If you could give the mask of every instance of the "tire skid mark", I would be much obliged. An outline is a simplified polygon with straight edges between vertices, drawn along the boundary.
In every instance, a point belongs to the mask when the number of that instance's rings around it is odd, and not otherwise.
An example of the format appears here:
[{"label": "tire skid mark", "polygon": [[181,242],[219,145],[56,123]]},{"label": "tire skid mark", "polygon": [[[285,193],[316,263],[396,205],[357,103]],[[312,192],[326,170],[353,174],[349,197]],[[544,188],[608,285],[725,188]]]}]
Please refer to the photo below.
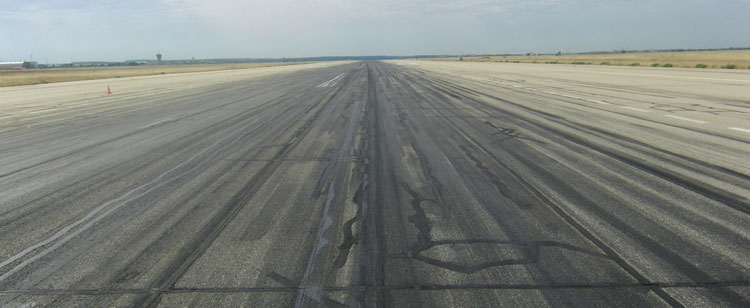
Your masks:
[{"label": "tire skid mark", "polygon": [[[708,188],[700,184],[707,184],[659,167],[647,163],[642,160],[615,152],[571,134],[556,130],[546,125],[539,123],[533,123],[533,124],[561,137],[560,139],[572,142],[624,163],[684,188],[725,205],[744,214],[750,214],[750,200],[743,197],[716,187]],[[686,169],[696,170],[686,164],[672,160],[672,162]],[[748,176],[737,172],[727,172],[727,174],[743,178]],[[619,144],[627,138],[614,138],[608,140]],[[723,171],[727,170],[726,168],[708,165],[716,170]],[[569,124],[560,122],[555,122],[573,129],[577,129]],[[609,133],[602,135],[612,136],[615,134]],[[514,103],[503,101],[514,105],[521,106]],[[581,125],[582,127],[589,128],[588,126]]]},{"label": "tire skid mark", "polygon": [[[244,169],[247,165],[242,161],[234,161],[234,163],[228,164],[219,171],[215,172],[206,182],[211,183],[218,181],[233,169],[239,167],[240,170]],[[137,256],[128,264],[119,270],[119,274],[113,275],[115,277],[124,277],[129,275],[140,260]],[[186,204],[191,200],[198,197],[198,195],[205,192],[198,190],[196,190],[191,192],[188,196],[181,198],[186,201],[183,203]],[[154,246],[158,245],[159,241],[155,241],[140,251],[140,255],[146,254],[144,252],[151,250]],[[197,202],[194,206],[188,213],[195,211],[203,204]],[[213,194],[225,184],[221,184],[210,193]],[[181,221],[177,220],[170,228],[179,223]],[[142,234],[147,234],[149,230],[144,230]],[[124,282],[124,279],[118,279],[117,282]],[[172,215],[166,212],[165,216]],[[247,151],[251,151],[255,148],[252,148]],[[259,147],[263,149],[267,147]]]},{"label": "tire skid mark", "polygon": [[[259,172],[244,185],[244,189],[235,194],[227,206],[210,221],[194,238],[193,242],[183,249],[180,257],[175,260],[152,285],[152,289],[160,290],[173,288],[175,284],[198,258],[207,250],[229,223],[240,211],[282,164],[286,156],[300,143],[299,142],[287,143],[273,158],[271,162],[265,165]],[[337,95],[342,90],[341,86],[320,102],[310,107],[304,112],[303,116],[314,110],[314,112],[293,135],[292,139],[297,140],[303,138],[309,133],[313,122],[317,120],[324,109]],[[136,306],[157,307],[162,299],[158,292],[154,295],[142,298],[136,302]]]},{"label": "tire skid mark", "polygon": [[[152,100],[148,100],[139,104],[137,103],[143,100],[141,96],[126,99],[118,104],[115,109],[105,110],[85,115],[88,117],[94,117],[99,114],[103,114],[113,118],[113,114],[122,113],[129,111],[141,111],[145,107],[152,107],[162,106],[176,101],[193,100],[211,100],[215,95],[228,92],[236,91],[237,89],[230,86],[234,84],[245,85],[246,80],[241,80],[228,83],[229,89],[226,84],[222,84],[213,86],[193,88],[188,93]],[[274,76],[269,76],[269,78],[261,82],[252,84],[251,86],[243,86],[242,89],[253,90],[251,95],[244,95],[237,99],[233,99],[229,102],[218,106],[176,119],[173,122],[179,121],[202,113],[224,108],[234,104],[270,93],[277,93],[278,86],[290,85],[295,85],[295,86],[312,84],[316,82],[315,80],[306,80],[300,83],[295,80],[292,81]],[[122,136],[109,140],[104,140],[103,144],[114,142],[126,136]],[[276,97],[268,101],[281,100],[289,93],[283,93],[280,97]],[[65,154],[52,160],[66,157],[78,152]],[[277,87],[270,89],[266,89],[269,84],[277,85]],[[255,106],[245,111],[248,112],[261,106]],[[95,110],[103,106],[94,106],[90,109]],[[2,174],[0,178],[7,176],[7,174]],[[112,107],[105,104],[104,107]],[[94,144],[93,147],[102,144]],[[9,148],[3,148],[4,151]]]},{"label": "tire skid mark", "polygon": [[469,149],[464,145],[459,146],[464,152],[467,157],[475,164],[475,167],[479,169],[490,181],[496,188],[499,194],[513,201],[513,203],[521,208],[528,208],[532,207],[532,204],[508,188],[507,185],[503,184],[498,176],[491,172],[488,167],[484,165],[481,161],[476,158]]},{"label": "tire skid mark", "polygon": [[[483,152],[515,178],[516,181],[521,184],[530,192],[537,196],[537,198],[547,205],[570,225],[577,230],[592,243],[604,252],[608,256],[640,283],[645,284],[652,283],[631,266],[612,249],[577,222],[563,210],[525,180],[491,151],[476,140],[470,137],[469,133],[448,116],[443,117],[471,144]],[[663,290],[657,288],[653,290],[663,299],[675,307],[682,307],[682,305]],[[469,123],[465,118],[460,120]],[[420,84],[428,84],[426,81]],[[535,165],[536,169],[542,169]],[[547,173],[546,176],[552,176]]]},{"label": "tire skid mark", "polygon": [[[224,104],[207,109],[198,111],[184,116],[160,123],[157,125],[146,127],[142,127],[125,134],[82,147],[56,157],[49,159],[12,171],[0,174],[0,179],[49,163],[60,159],[72,156],[103,145],[119,141],[125,138],[130,137],[149,130],[196,116],[205,113],[220,109],[226,106],[247,100],[260,94],[253,94],[239,99],[233,100]],[[250,109],[244,112],[246,114],[250,114],[258,109],[262,109],[272,105],[271,101],[279,101],[283,100],[283,97],[289,95],[289,93],[282,95],[282,96],[257,106],[256,108]],[[171,101],[168,99],[164,99],[164,101]]]},{"label": "tire skid mark", "polygon": [[[583,253],[600,258],[609,259],[609,256],[567,244],[550,241],[501,241],[489,239],[476,239],[441,241],[433,241],[429,236],[430,225],[420,205],[430,203],[441,204],[443,196],[439,199],[428,199],[420,196],[409,187],[405,187],[412,197],[412,206],[417,214],[409,217],[409,221],[413,223],[418,230],[418,241],[409,251],[408,257],[415,259],[434,266],[461,273],[469,274],[489,268],[510,265],[536,264],[539,259],[539,247],[557,247]],[[454,262],[440,260],[422,255],[423,252],[434,247],[445,245],[459,245],[461,244],[491,244],[513,246],[518,247],[523,257],[516,259],[501,258],[476,264],[461,264]],[[432,171],[424,158],[421,150],[417,147],[415,151],[419,157],[426,178],[431,179],[431,185],[435,191],[434,182],[438,181],[431,175]],[[424,97],[414,89],[408,95],[413,95],[427,101],[432,101],[428,98]],[[517,202],[523,208],[525,204],[530,204],[515,197],[513,201]],[[450,110],[457,110],[463,108],[444,108],[431,106],[432,109],[439,110],[443,109]],[[520,236],[511,230],[504,230],[514,237]],[[476,159],[470,151],[467,155],[471,160],[476,162]],[[421,84],[415,80],[409,80],[408,85]],[[413,148],[417,142],[415,138],[409,138]],[[457,129],[455,122],[449,122],[460,134],[464,133]],[[465,151],[469,148],[464,146],[458,147]],[[445,118],[449,118],[443,112],[438,111]],[[470,138],[464,135],[463,138]]]},{"label": "tire skid mark", "polygon": [[[700,185],[690,179],[666,169],[651,165],[606,149],[600,146],[554,128],[536,121],[531,122],[518,113],[506,110],[501,110],[505,115],[541,128],[547,131],[560,136],[564,140],[568,140],[630,165],[671,182],[723,204],[744,214],[750,214],[750,200],[743,197],[716,187],[710,189]],[[585,128],[600,134],[596,136],[621,145],[625,140],[647,148],[643,143],[621,135],[607,132],[586,125],[576,124],[580,127],[574,127],[571,123],[560,116],[541,111],[512,102],[487,94],[482,95],[523,109],[535,114],[540,115],[557,124],[579,131]],[[746,180],[750,179],[748,175],[732,171],[728,172],[726,168],[703,162],[699,165]],[[677,158],[684,158],[684,156],[651,147],[649,148]],[[496,108],[485,102],[470,100],[474,103],[490,108]],[[675,163],[684,168],[691,169],[689,165],[675,160],[669,161]],[[688,159],[689,162],[699,163],[694,159]],[[601,135],[609,136],[611,138],[605,138]],[[632,144],[627,146],[632,148]]]},{"label": "tire skid mark", "polygon": [[[333,222],[330,212],[331,205],[336,197],[334,190],[337,185],[344,191],[347,184],[338,178],[347,176],[345,167],[352,163],[351,159],[354,154],[353,142],[360,125],[360,120],[362,116],[362,101],[357,99],[349,99],[344,107],[344,111],[349,110],[350,115],[343,118],[342,128],[344,132],[340,146],[326,151],[333,157],[319,178],[312,197],[316,198],[323,193],[327,195],[322,215],[324,224],[318,228],[314,246],[307,260],[307,264],[300,283],[299,290],[295,302],[295,307],[304,307],[308,298],[316,302],[332,302],[330,298],[322,295],[320,290],[322,287],[313,282],[313,272],[316,268],[316,262],[323,248],[329,245],[329,240],[326,235]],[[351,78],[344,78],[340,90],[350,83]],[[328,183],[324,192],[319,188],[323,183]],[[336,268],[335,260],[333,267]],[[346,225],[343,230],[346,232]]]},{"label": "tire skid mark", "polygon": [[[247,111],[236,115],[212,125],[197,133],[201,136],[207,136],[214,133],[216,129],[224,129],[229,128],[234,119],[241,119],[246,118],[250,111]],[[116,168],[131,161],[138,161],[143,156],[138,156],[130,159],[129,160],[108,168],[103,172],[85,178],[58,190],[52,192],[46,195],[31,201],[13,210],[16,210],[20,208],[31,204],[36,201],[55,194],[63,189],[74,186],[100,174]],[[284,99],[281,97],[262,104],[262,105],[256,107],[264,110],[276,103],[278,99]],[[190,135],[170,142],[169,144],[178,144],[188,142],[188,138],[195,137],[197,135]],[[253,121],[242,129],[233,131],[228,135],[230,136],[246,128],[257,124]],[[172,154],[174,154],[165,150],[165,154],[159,156],[157,159],[161,159]],[[150,186],[149,183],[134,188],[135,191],[140,187]],[[97,185],[109,182],[106,180],[104,181],[98,181]],[[248,133],[245,133],[237,137],[237,139],[244,137]],[[150,161],[140,165],[144,166],[150,163]],[[0,268],[6,265],[5,263],[0,264]],[[57,204],[57,203],[51,203],[48,207]],[[173,180],[182,176],[172,177]],[[150,191],[158,187],[152,187]],[[5,215],[8,213],[3,213],[0,217]],[[218,150],[213,154],[218,154]],[[61,200],[57,199],[58,204]],[[208,146],[205,150],[212,146]],[[218,145],[218,142],[213,143]],[[110,176],[105,178],[110,179]],[[183,165],[181,163],[178,167]],[[162,185],[166,183],[162,183],[159,187]],[[109,181],[115,181],[113,179]]]},{"label": "tire skid mark", "polygon": [[[661,245],[657,242],[614,216],[600,209],[596,205],[567,184],[525,157],[512,151],[508,151],[512,156],[534,171],[540,174],[543,178],[553,182],[553,187],[561,187],[568,196],[572,195],[577,200],[576,204],[581,204],[609,222],[618,229],[627,233],[630,237],[639,241],[663,259],[679,269],[681,273],[689,276],[693,281],[700,282],[712,281],[711,277],[681,258],[674,252]],[[491,151],[476,141],[470,139],[464,130],[463,135],[489,156],[497,163],[510,173],[530,191],[542,200],[567,222],[601,249],[623,268],[641,283],[645,285],[654,284],[630,265],[611,248],[577,222],[543,193],[535,188],[507,165]],[[655,286],[652,290],[668,303],[676,308],[684,306],[662,289]],[[726,290],[717,290],[720,296],[732,303],[737,304],[746,302],[740,295]],[[541,127],[555,134],[556,130],[538,123],[529,123]],[[534,112],[535,110],[497,98],[500,101],[515,105]],[[522,118],[520,114],[510,113],[516,118]],[[492,106],[482,102],[477,103],[492,108]],[[461,127],[454,125],[458,130],[463,131]],[[446,117],[447,121],[454,122],[450,118]],[[551,118],[560,118],[555,116]]]},{"label": "tire skid mark", "polygon": [[[85,231],[97,222],[131,201],[141,197],[169,183],[182,177],[191,172],[196,170],[209,162],[211,158],[220,153],[220,149],[224,148],[224,146],[213,149],[220,143],[233,136],[246,128],[244,127],[214,142],[214,143],[200,151],[184,161],[159,175],[147,183],[138,186],[126,192],[119,197],[115,198],[96,207],[81,218],[58,231],[50,237],[25,249],[0,263],[0,269],[15,262],[31,252],[52,243],[52,246],[25,260],[0,276],[0,282],[6,279],[10,276],[21,270],[29,264],[53,251],[79,234]],[[168,177],[168,175],[185,166],[209,150],[214,150],[213,153],[207,153],[208,156],[195,166],[183,172]],[[244,135],[240,135],[227,144],[230,145]],[[58,237],[62,239],[57,241]]]},{"label": "tire skid mark", "polygon": [[[163,179],[166,175],[188,163],[208,150],[214,150],[213,148],[220,143],[226,139],[236,135],[240,132],[245,130],[249,127],[253,125],[257,125],[257,121],[254,120],[239,130],[234,129],[225,137],[220,139],[207,148],[206,148],[193,156],[186,161],[179,165],[163,173],[157,177],[154,181],[159,181],[157,180]],[[179,175],[171,178],[167,181],[156,186],[157,187],[152,187],[141,194],[137,194],[134,198],[138,198],[143,196],[148,193],[152,192],[154,189],[164,185],[164,184],[168,183],[177,178],[181,178],[186,174],[193,171],[198,169],[213,157],[223,151],[220,149],[216,149],[208,158],[204,159],[198,165]],[[246,118],[249,113],[256,111],[261,107],[266,108],[263,106],[272,107],[276,101],[282,100],[288,93],[281,96],[249,109],[243,110],[244,112],[236,114],[229,118],[229,120],[234,119],[242,120]],[[93,245],[93,243],[99,242],[104,238],[100,237],[94,241],[88,242],[84,245],[82,249],[78,249],[74,254],[69,254],[58,264],[56,268],[58,269],[65,264],[66,264],[76,256],[81,254],[87,249]],[[223,119],[225,120],[215,123],[208,128],[227,126],[229,122],[228,119]],[[227,147],[235,143],[235,141],[243,137],[247,136],[250,132],[243,132],[227,145],[221,147]],[[197,133],[206,135],[215,133],[216,130],[204,129],[200,131]],[[125,219],[120,219],[119,225],[123,225],[130,218],[137,215],[130,215],[134,213],[129,213]],[[51,273],[49,265],[43,276],[49,276]],[[174,141],[170,141],[170,143],[178,143],[179,140],[185,139],[188,137],[182,137],[179,139]],[[62,189],[64,189],[80,183],[81,181],[77,182],[69,185]],[[170,153],[164,155],[160,155],[159,158],[167,157]],[[45,278],[44,277],[40,278],[34,280],[37,282]],[[107,215],[103,215],[97,216],[96,219],[98,219]],[[266,120],[266,122],[273,120],[275,117]],[[5,273],[5,277],[13,273]],[[143,186],[139,186],[134,189],[137,190]],[[53,193],[47,194],[47,196],[54,194],[56,192],[51,192]],[[104,213],[110,213],[111,211],[117,209],[113,209]],[[92,178],[94,176],[88,176],[86,179]],[[129,196],[131,194],[127,192],[125,196]],[[130,273],[124,273],[125,276],[130,275]],[[80,234],[81,229],[75,232]],[[60,246],[58,242],[55,246],[56,247]],[[157,153],[165,152],[169,152],[167,151],[160,151]],[[125,162],[116,164],[119,166]],[[69,239],[72,235],[70,236],[64,238]],[[153,182],[151,181],[145,185],[147,185]],[[196,137],[195,133],[192,137]],[[123,203],[127,203],[126,199]],[[90,223],[85,225],[90,226]],[[38,256],[34,257],[35,260]],[[34,261],[33,260],[26,260],[28,261]],[[283,112],[279,114],[285,114]],[[120,200],[119,198],[115,200]],[[107,170],[112,169],[108,168]],[[106,233],[108,234],[112,232]]]},{"label": "tire skid mark", "polygon": [[[241,119],[246,118],[254,113],[258,113],[267,110],[277,103],[283,100],[285,96],[275,98],[246,111],[237,114],[204,128],[194,134],[184,136],[169,142],[164,147],[175,146],[173,147],[181,148],[180,144],[189,143],[192,139],[197,138],[203,139],[218,130],[229,128],[235,119]],[[102,181],[97,181],[97,187],[108,181],[113,181],[117,179],[110,176],[105,176],[110,172],[130,163],[139,161],[144,155],[140,155],[107,167],[101,171],[39,197],[29,201],[7,212],[0,214],[0,218],[10,214],[34,203],[49,197],[66,189],[72,188],[78,185],[86,182],[95,177],[100,176],[106,178]],[[165,150],[164,153],[151,161],[162,159],[174,153]],[[140,166],[145,166],[151,163],[150,161],[141,163]],[[55,203],[49,203],[44,207],[52,207]],[[1,228],[4,224],[0,224]],[[57,202],[62,201],[58,199]]]},{"label": "tire skid mark", "polygon": [[[74,252],[65,254],[65,257],[55,263],[48,266],[32,280],[25,282],[24,286],[33,286],[47,278],[52,274],[69,263],[95,245],[107,239],[104,237],[119,229],[132,219],[149,210],[149,207],[136,208],[136,211],[126,214],[122,217],[114,224],[109,226],[105,234],[94,239],[87,241]],[[129,271],[127,268],[122,270],[117,274],[112,277],[116,277],[114,283],[121,283],[134,278],[140,273],[133,271]],[[220,172],[213,176],[213,179],[219,178],[224,175],[224,172],[229,171],[235,165],[229,165],[223,168],[223,172]],[[185,200],[189,200],[197,196],[201,192],[197,190],[190,193],[191,194],[182,198]],[[0,306],[14,299],[15,298],[9,298],[0,302]],[[159,196],[151,202],[157,202],[166,196]],[[106,262],[103,267],[110,266]],[[38,272],[33,273],[37,274]]]},{"label": "tire skid mark", "polygon": [[[617,111],[604,109],[593,106],[582,104],[576,104],[578,105],[609,112],[619,115],[654,123],[661,125],[693,132],[707,135],[715,137],[744,143],[748,143],[747,139],[738,138],[730,135],[726,135],[718,133],[691,127],[672,124],[668,122],[658,122],[651,119],[639,116],[633,113],[624,113]],[[422,78],[429,79],[433,84],[438,85],[438,84],[460,90],[465,93],[479,97],[488,97],[500,101],[511,103],[506,100],[486,93],[481,92],[434,77],[424,77]],[[556,117],[562,120],[566,120],[560,116],[534,109],[531,109],[535,112],[544,114],[550,117]],[[528,110],[528,107],[527,107],[520,105],[518,106]],[[746,108],[746,106],[734,106],[738,107]],[[725,103],[727,101],[719,101]]]},{"label": "tire skid mark", "polygon": [[[18,271],[19,266],[22,268],[58,248],[66,242],[76,237],[102,219],[118,210],[131,201],[135,200],[148,194],[165,185],[180,179],[190,173],[200,169],[226,148],[234,144],[239,140],[247,135],[247,133],[240,133],[256,123],[253,121],[239,129],[234,130],[230,133],[216,141],[210,146],[205,148],[183,162],[163,173],[158,177],[147,183],[133,189],[120,197],[102,205],[94,210],[101,209],[106,205],[145,187],[149,187],[147,190],[108,209],[85,224],[83,226],[46,249],[28,259],[25,260],[11,270],[0,276],[0,282],[4,279]],[[67,255],[63,262],[57,264],[46,270],[40,275],[31,281],[26,283],[27,288],[34,285],[46,278],[56,270],[60,268],[69,262],[75,257],[83,253],[90,247],[104,239],[103,236],[88,242],[82,248],[71,254]],[[215,150],[195,166],[162,182],[158,183],[165,175],[187,164],[205,152],[212,149]],[[124,225],[130,219],[149,208],[141,208],[118,222],[118,226]],[[213,149],[216,145],[227,139],[238,134],[231,142]],[[12,297],[0,302],[0,304],[4,304],[13,299]],[[90,214],[76,222],[80,222],[84,219],[89,218]],[[117,227],[110,230],[108,234],[119,228]],[[55,235],[59,234],[67,229],[63,229]]]}]

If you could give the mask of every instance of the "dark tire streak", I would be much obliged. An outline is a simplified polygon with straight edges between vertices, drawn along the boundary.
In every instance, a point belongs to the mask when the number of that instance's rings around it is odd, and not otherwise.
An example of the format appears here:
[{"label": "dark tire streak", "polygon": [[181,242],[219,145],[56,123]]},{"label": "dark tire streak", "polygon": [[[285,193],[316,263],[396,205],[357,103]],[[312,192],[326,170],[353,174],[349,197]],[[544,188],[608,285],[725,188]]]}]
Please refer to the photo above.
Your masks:
[{"label": "dark tire streak", "polygon": [[[309,131],[312,123],[318,118],[320,113],[342,88],[340,84],[336,91],[323,101],[312,107],[307,111],[317,108],[315,112],[293,136],[291,140],[252,178],[244,186],[245,188],[238,192],[231,200],[228,206],[223,209],[194,237],[192,243],[182,249],[181,256],[174,261],[152,285],[152,289],[165,289],[172,288],[179,279],[190,267],[210,246],[229,223],[273,174],[283,163],[284,159]],[[154,307],[158,306],[161,298],[161,293],[143,298],[137,302],[135,306]]]},{"label": "dark tire streak", "polygon": [[[185,136],[167,143],[162,147],[167,147],[182,148],[185,144],[189,144],[193,139],[198,138],[204,139],[213,134],[218,130],[228,129],[236,120],[246,118],[254,113],[262,112],[282,101],[288,95],[281,96],[237,114],[220,122],[215,123],[193,134]],[[108,166],[104,169],[58,189],[18,206],[7,212],[0,213],[0,228],[8,223],[12,223],[12,221],[3,222],[2,218],[15,212],[22,210],[26,207],[68,189],[72,189],[89,181],[96,177],[104,177],[104,180],[96,181],[96,186],[105,186],[109,183],[115,181],[116,177],[109,176],[108,174],[119,168],[142,160],[144,155],[140,155],[129,159],[111,166]],[[152,161],[157,161],[173,154],[172,152],[165,151],[149,161],[145,161],[139,164],[136,169],[147,167]],[[55,203],[49,203],[43,204],[41,208],[36,208],[34,213],[30,213],[24,214],[21,218],[31,214],[41,214],[37,211],[44,208],[54,208]],[[72,194],[81,193],[80,189],[71,192]],[[65,199],[57,197],[55,201],[59,202]],[[95,187],[87,187],[87,189],[91,189]],[[106,142],[115,141],[113,139]]]},{"label": "dark tire streak", "polygon": [[[523,184],[531,192],[574,228],[581,234],[603,251],[622,268],[632,276],[641,284],[645,286],[652,285],[653,283],[631,266],[612,249],[577,222],[563,210],[514,171],[490,150],[475,140],[471,139],[466,139],[474,146],[480,149],[508,172],[514,175],[516,181]],[[650,289],[673,307],[685,307],[659,287],[654,287]],[[456,130],[460,131],[465,138],[469,138],[470,134],[458,125],[440,109],[436,109]],[[556,179],[552,174],[545,174],[549,178]],[[524,161],[527,165],[534,166],[531,162]],[[596,209],[596,206],[589,204],[589,208]],[[422,84],[430,84],[427,82],[422,82]],[[572,189],[567,192],[575,192]],[[458,114],[451,112],[454,116]],[[557,184],[565,184],[561,182]]]},{"label": "dark tire streak", "polygon": [[386,185],[382,168],[384,146],[381,135],[383,131],[381,119],[382,108],[377,95],[376,81],[372,67],[367,63],[367,85],[368,89],[366,113],[366,117],[368,124],[368,131],[371,135],[369,139],[369,150],[367,154],[372,164],[368,173],[375,176],[369,197],[373,201],[369,203],[365,229],[367,233],[365,245],[369,253],[370,273],[370,286],[374,288],[375,297],[373,305],[385,308],[388,296],[387,291],[383,289],[385,278],[385,262],[386,244],[384,238],[384,224],[383,209],[386,205],[381,189]]},{"label": "dark tire streak", "polygon": [[[715,187],[711,189],[704,187],[705,183],[698,183],[675,173],[620,154],[606,149],[577,137],[537,122],[531,123],[521,115],[507,110],[501,110],[484,102],[471,100],[471,102],[498,113],[504,113],[522,121],[541,128],[553,134],[557,135],[563,140],[568,140],[635,167],[659,177],[728,206],[744,214],[750,214],[750,200]],[[599,133],[599,137],[608,136],[613,138],[607,141],[621,144],[625,141],[631,142],[630,147],[644,145],[640,142],[636,143],[633,139],[584,125],[574,124],[556,115],[544,112],[494,96],[482,94],[500,102],[515,106],[544,117],[550,121],[563,126],[580,131],[584,128]],[[704,166],[744,180],[748,179],[748,175],[732,171],[728,173],[726,168],[700,163]],[[677,162],[682,167],[692,169],[688,164]],[[675,155],[676,158],[683,158]],[[696,160],[688,160],[694,162]]]},{"label": "dark tire streak", "polygon": [[[597,205],[546,170],[522,155],[509,151],[511,155],[552,183],[551,187],[557,187],[559,191],[564,191],[566,195],[576,200],[576,204],[581,205],[603,218],[618,229],[624,231],[632,237],[642,242],[654,252],[669,262],[683,273],[687,275],[694,281],[700,283],[707,283],[713,280],[710,276],[686,261],[679,255],[663,246],[648,236],[637,230],[618,218],[600,209]],[[516,176],[517,180],[525,184],[528,189],[533,192],[558,214],[616,261],[624,269],[645,286],[655,284],[650,281],[622,258],[615,251],[578,223],[561,208],[517,174],[490,150],[475,140],[471,140],[474,145],[481,149],[497,163]],[[741,305],[747,301],[736,293],[726,290],[716,290],[717,293],[733,305]],[[651,289],[672,306],[681,307],[683,305],[661,289],[662,288],[655,287]],[[533,123],[554,134],[559,134],[567,140],[580,140],[579,138],[563,133],[538,123]],[[522,115],[502,110],[482,102],[471,100],[472,103],[478,104],[495,112],[507,112],[518,118],[523,119]],[[446,116],[442,110],[436,109],[440,113],[444,115],[446,120],[452,123],[455,128],[461,131],[464,136],[470,136],[470,134],[457,126],[450,116]],[[500,101],[514,105],[536,113],[536,110],[498,98],[494,98]],[[589,148],[608,154],[606,150],[594,147],[593,145],[585,144]],[[560,117],[549,115],[550,121],[556,121]],[[673,180],[672,178],[663,177],[667,180]],[[427,81],[421,84],[429,84]],[[455,117],[455,111],[451,111]],[[618,159],[623,157],[612,157]]]},{"label": "dark tire streak", "polygon": [[[469,65],[423,62],[409,66],[367,61],[264,76],[238,74],[236,81],[222,81],[222,75],[194,79],[211,85],[174,93],[180,80],[164,81],[165,87],[130,96],[85,98],[95,104],[18,117],[32,126],[0,131],[0,139],[19,150],[10,150],[0,183],[9,183],[8,206],[0,203],[0,231],[14,235],[2,238],[0,254],[10,257],[0,273],[0,306],[33,305],[69,307],[115,305],[139,307],[186,306],[404,307],[507,306],[621,307],[748,306],[749,262],[743,258],[748,237],[750,175],[739,157],[744,145],[724,136],[687,132],[658,121],[586,105],[581,101],[502,86],[511,78],[480,69],[475,72],[503,84],[463,75]],[[652,90],[613,86],[597,92],[599,84],[528,75],[542,80],[543,88],[612,98],[671,101]],[[75,98],[72,92],[60,88],[41,97]],[[19,151],[36,150],[26,159]]]}]

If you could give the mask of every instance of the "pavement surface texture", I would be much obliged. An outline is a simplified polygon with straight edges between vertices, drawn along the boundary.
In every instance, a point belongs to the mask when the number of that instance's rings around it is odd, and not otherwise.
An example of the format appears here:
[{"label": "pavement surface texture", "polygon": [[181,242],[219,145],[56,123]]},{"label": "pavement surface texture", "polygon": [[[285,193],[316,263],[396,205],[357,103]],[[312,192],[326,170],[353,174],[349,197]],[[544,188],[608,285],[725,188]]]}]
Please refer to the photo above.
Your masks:
[{"label": "pavement surface texture", "polygon": [[555,65],[403,61],[324,63],[285,67],[144,77],[0,88],[0,307],[707,307],[750,307],[750,72]]}]

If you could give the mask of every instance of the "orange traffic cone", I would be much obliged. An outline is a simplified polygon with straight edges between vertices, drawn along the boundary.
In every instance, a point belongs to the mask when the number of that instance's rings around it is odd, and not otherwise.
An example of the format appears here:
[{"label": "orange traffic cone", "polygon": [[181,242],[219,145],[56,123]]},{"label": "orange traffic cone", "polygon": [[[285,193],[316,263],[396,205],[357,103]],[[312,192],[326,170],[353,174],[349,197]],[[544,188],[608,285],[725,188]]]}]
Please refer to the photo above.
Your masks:
[{"label": "orange traffic cone", "polygon": [[112,94],[109,84],[107,87],[107,91],[106,93],[107,95],[111,95]]}]

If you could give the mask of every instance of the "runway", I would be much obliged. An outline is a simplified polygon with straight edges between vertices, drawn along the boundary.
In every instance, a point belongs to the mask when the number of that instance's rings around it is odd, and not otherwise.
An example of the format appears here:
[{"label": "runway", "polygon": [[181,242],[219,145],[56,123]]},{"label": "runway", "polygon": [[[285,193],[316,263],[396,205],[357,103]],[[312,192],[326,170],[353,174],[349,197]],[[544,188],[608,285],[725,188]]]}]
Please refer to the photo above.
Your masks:
[{"label": "runway", "polygon": [[750,72],[736,72],[555,65],[460,63],[407,61],[323,63],[270,68],[0,88],[0,306],[123,307],[748,307],[750,298]]}]

